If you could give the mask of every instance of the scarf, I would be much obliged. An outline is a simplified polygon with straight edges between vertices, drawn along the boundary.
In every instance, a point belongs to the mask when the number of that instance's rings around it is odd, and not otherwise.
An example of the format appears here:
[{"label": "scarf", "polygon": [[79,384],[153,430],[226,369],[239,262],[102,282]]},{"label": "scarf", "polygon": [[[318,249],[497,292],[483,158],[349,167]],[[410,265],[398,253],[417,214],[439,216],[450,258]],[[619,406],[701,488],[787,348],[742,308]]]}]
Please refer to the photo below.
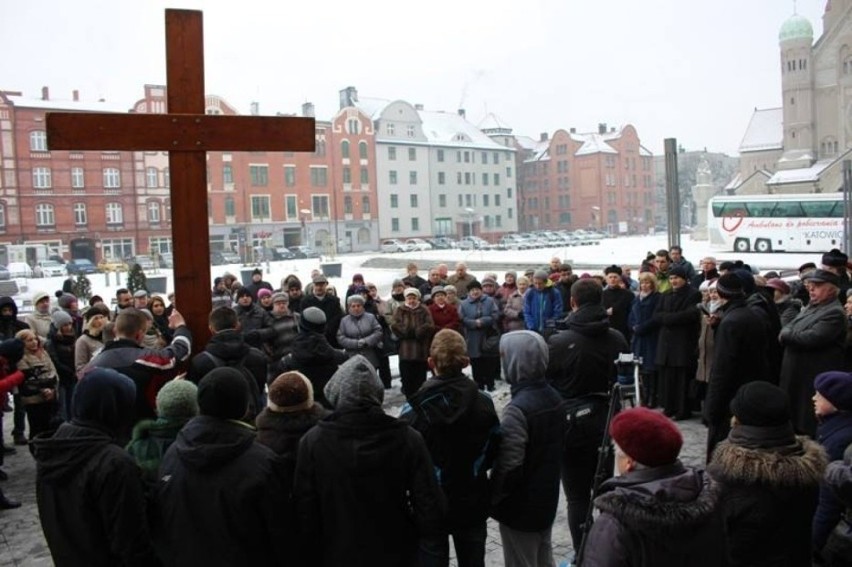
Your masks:
[{"label": "scarf", "polygon": [[748,449],[769,449],[782,454],[789,454],[801,451],[801,445],[796,439],[791,422],[775,426],[755,426],[738,424],[731,429],[728,439],[731,443]]}]

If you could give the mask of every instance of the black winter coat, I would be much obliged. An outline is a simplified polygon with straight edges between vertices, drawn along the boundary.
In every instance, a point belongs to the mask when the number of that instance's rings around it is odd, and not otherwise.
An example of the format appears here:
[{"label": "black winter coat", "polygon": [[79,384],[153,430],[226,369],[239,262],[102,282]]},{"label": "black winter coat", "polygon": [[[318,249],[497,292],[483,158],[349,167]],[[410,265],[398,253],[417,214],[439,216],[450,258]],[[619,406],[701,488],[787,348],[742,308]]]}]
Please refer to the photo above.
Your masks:
[{"label": "black winter coat", "polygon": [[325,397],[324,390],[325,386],[341,364],[348,359],[344,351],[332,348],[323,334],[302,331],[293,342],[292,352],[280,361],[278,368],[279,373],[293,370],[301,372],[311,381],[313,387],[315,400],[331,410],[331,406]]},{"label": "black winter coat", "polygon": [[566,399],[573,399],[596,393],[607,393],[616,378],[616,367],[614,363],[620,353],[630,352],[629,346],[620,332],[610,328],[607,315],[601,305],[586,305],[570,313],[566,321],[567,329],[554,334],[548,339],[549,355],[546,376],[550,384]]},{"label": "black winter coat", "polygon": [[[258,392],[263,392],[267,379],[267,358],[262,351],[249,345],[239,331],[233,330],[225,330],[214,334],[206,346],[205,351],[221,359],[226,366],[235,366],[240,360],[244,360],[243,364],[255,379],[258,386]],[[201,352],[192,359],[187,378],[197,384],[211,371],[218,367],[213,359]]]},{"label": "black winter coat", "polygon": [[752,449],[726,442],[718,444],[707,472],[722,486],[722,504],[728,551],[728,562],[731,567],[799,567],[811,565],[811,524],[817,501],[819,487],[826,465],[825,453],[817,443],[801,437],[795,446],[772,449]]},{"label": "black winter coat", "polygon": [[146,516],[146,507],[142,477],[134,459],[113,441],[112,436],[99,429],[65,422],[52,436],[39,436],[31,444],[36,462],[36,494],[41,524],[55,564],[59,567],[79,566],[84,567],[149,566],[160,565],[154,554]]},{"label": "black winter coat", "polygon": [[767,338],[765,355],[767,366],[765,379],[777,385],[779,380],[783,349],[777,338],[782,328],[778,309],[772,298],[768,299],[758,291],[747,297],[746,303],[750,310],[759,317],[764,328],[764,333]]},{"label": "black winter coat", "polygon": [[258,348],[262,347],[265,337],[265,332],[272,327],[273,322],[271,314],[256,303],[252,303],[249,307],[244,307],[238,304],[234,308],[238,316],[240,324],[240,331],[251,346]]},{"label": "black winter coat", "polygon": [[385,414],[380,407],[337,412],[322,420],[304,435],[299,447],[294,490],[300,533],[307,566],[371,566],[406,567],[417,564],[418,537],[423,534],[433,534],[439,530],[444,512],[443,498],[436,482],[431,460],[421,436],[403,422]]},{"label": "black winter coat", "polygon": [[257,442],[270,448],[280,457],[291,478],[295,471],[296,460],[299,443],[304,434],[330,413],[330,412],[315,402],[312,407],[306,410],[295,412],[274,412],[268,408],[264,408],[256,418],[255,425],[257,429]]},{"label": "black winter coat", "polygon": [[501,445],[492,476],[492,517],[515,530],[530,532],[538,532],[548,528],[554,523],[559,495],[562,449],[566,428],[566,410],[562,399],[557,391],[543,381],[523,381],[512,386],[512,399],[505,409],[501,423]]},{"label": "black winter coat", "polygon": [[[831,414],[823,418],[817,429],[817,439],[826,451],[830,462],[842,460],[846,449],[852,444],[852,412],[843,411]],[[813,522],[813,535],[814,549],[820,551],[826,543],[831,532],[837,524],[844,511],[844,505],[832,489],[825,482],[820,486],[819,503]]]},{"label": "black winter coat", "polygon": [[54,325],[52,323],[50,329],[45,345],[45,349],[49,355],[57,371],[60,384],[67,386],[76,383],[77,379],[75,368],[75,349],[77,336],[71,335],[69,336],[58,333]]},{"label": "black winter coat", "polygon": [[656,369],[655,361],[658,342],[659,328],[658,322],[654,320],[653,315],[661,294],[655,291],[643,298],[636,295],[632,304],[628,322],[632,332],[632,339],[631,346],[633,354],[642,358],[642,371],[651,373]]},{"label": "black winter coat", "polygon": [[431,378],[410,398],[400,417],[422,434],[431,455],[437,477],[448,503],[448,514],[443,526],[449,531],[458,527],[464,527],[484,521],[488,517],[490,505],[490,491],[488,474],[499,446],[499,422],[491,397],[478,389],[477,385],[466,375]]},{"label": "black winter coat", "polygon": [[689,368],[696,366],[698,340],[700,333],[700,325],[701,315],[696,306],[701,300],[701,293],[686,285],[677,290],[673,289],[661,295],[654,315],[654,319],[660,327],[656,357],[656,366]]},{"label": "black winter coat", "polygon": [[151,524],[162,530],[163,556],[172,566],[290,565],[290,559],[279,550],[293,548],[292,511],[288,495],[289,482],[280,461],[272,450],[255,442],[255,435],[251,428],[240,423],[199,415],[187,423],[166,453],[160,468],[160,481],[155,490],[156,517]]},{"label": "black winter coat", "polygon": [[320,298],[311,293],[303,296],[300,307],[302,312],[309,307],[317,307],[325,313],[326,317],[326,337],[332,346],[338,347],[337,343],[336,336],[340,321],[344,314],[338,297],[329,293]]},{"label": "black winter coat", "polygon": [[16,333],[21,330],[29,329],[29,325],[17,319],[18,309],[14,299],[8,296],[4,296],[0,298],[0,310],[4,307],[11,307],[13,313],[9,316],[0,316],[0,340],[5,340],[15,338]]},{"label": "black winter coat", "polygon": [[717,486],[701,471],[685,468],[679,461],[671,465],[629,472],[625,475],[608,480],[601,487],[601,495],[594,501],[601,513],[589,532],[583,563],[583,567],[722,567],[726,565],[724,533]]},{"label": "black winter coat", "polygon": [[605,310],[611,307],[612,313],[609,317],[609,323],[612,328],[618,330],[629,343],[632,337],[632,332],[628,324],[628,319],[635,296],[632,292],[624,288],[608,288],[602,291],[602,305]]}]

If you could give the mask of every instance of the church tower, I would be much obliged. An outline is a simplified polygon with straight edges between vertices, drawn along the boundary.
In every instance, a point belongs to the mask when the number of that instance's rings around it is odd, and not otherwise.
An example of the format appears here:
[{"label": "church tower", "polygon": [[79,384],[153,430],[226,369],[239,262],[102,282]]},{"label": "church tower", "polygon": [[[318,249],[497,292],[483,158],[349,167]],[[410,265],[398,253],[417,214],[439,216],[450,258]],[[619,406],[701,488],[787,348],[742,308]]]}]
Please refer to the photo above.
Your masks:
[{"label": "church tower", "polygon": [[777,165],[778,169],[788,169],[808,167],[816,160],[816,150],[814,126],[814,96],[813,27],[807,19],[795,13],[780,26],[779,39],[782,79],[784,153]]}]

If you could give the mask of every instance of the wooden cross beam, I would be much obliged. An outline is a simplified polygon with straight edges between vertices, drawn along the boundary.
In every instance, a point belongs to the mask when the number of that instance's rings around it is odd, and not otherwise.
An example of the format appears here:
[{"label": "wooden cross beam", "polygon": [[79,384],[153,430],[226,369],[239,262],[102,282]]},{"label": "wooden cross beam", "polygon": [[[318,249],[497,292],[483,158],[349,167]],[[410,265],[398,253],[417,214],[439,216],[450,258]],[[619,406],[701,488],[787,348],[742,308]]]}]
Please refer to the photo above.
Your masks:
[{"label": "wooden cross beam", "polygon": [[169,151],[169,157],[175,287],[178,306],[192,332],[196,352],[201,350],[209,337],[207,320],[211,307],[211,286],[207,200],[206,151],[313,151],[315,146],[315,119],[307,118],[205,115],[202,12],[167,9],[166,14],[166,39],[168,114],[126,114],[46,113],[47,146],[53,150],[92,150]]}]

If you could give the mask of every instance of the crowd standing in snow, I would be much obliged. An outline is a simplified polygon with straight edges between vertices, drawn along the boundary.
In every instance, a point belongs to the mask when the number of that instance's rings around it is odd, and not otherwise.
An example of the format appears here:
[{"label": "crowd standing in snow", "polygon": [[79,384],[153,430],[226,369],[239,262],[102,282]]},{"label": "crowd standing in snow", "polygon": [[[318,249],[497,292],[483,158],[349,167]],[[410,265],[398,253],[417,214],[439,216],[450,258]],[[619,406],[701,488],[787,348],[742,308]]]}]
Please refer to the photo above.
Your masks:
[{"label": "crowd standing in snow", "polygon": [[[570,533],[583,565],[852,565],[852,302],[848,258],[836,249],[799,269],[799,278],[788,282],[775,273],[757,274],[744,264],[703,258],[697,271],[678,247],[647,254],[635,280],[628,267],[608,266],[602,275],[579,275],[556,257],[547,265],[476,278],[464,264],[430,266],[425,279],[412,262],[385,296],[359,273],[341,295],[318,270],[306,285],[294,274],[283,278],[277,290],[255,269],[248,286],[227,272],[214,280],[209,326],[212,337],[202,352],[192,353],[192,337],[173,299],[119,288],[113,311],[97,295],[83,308],[71,293],[36,294],[33,313],[19,319],[14,300],[0,297],[0,397],[15,391],[13,442],[29,446],[37,462],[37,500],[44,533],[56,565],[448,565],[450,539],[460,567],[483,565],[489,516],[498,522],[507,566],[553,566],[552,529],[562,488]],[[700,415],[707,427],[707,469],[689,468],[678,460],[683,440],[675,422]],[[616,389],[634,369],[614,361],[632,352],[642,406],[607,415]],[[393,386],[389,358],[396,356],[405,405],[397,419],[382,410],[385,391]],[[499,416],[490,394],[501,379],[509,385],[512,399]],[[0,510],[20,506],[0,492]],[[4,444],[0,459],[16,452]]]}]

